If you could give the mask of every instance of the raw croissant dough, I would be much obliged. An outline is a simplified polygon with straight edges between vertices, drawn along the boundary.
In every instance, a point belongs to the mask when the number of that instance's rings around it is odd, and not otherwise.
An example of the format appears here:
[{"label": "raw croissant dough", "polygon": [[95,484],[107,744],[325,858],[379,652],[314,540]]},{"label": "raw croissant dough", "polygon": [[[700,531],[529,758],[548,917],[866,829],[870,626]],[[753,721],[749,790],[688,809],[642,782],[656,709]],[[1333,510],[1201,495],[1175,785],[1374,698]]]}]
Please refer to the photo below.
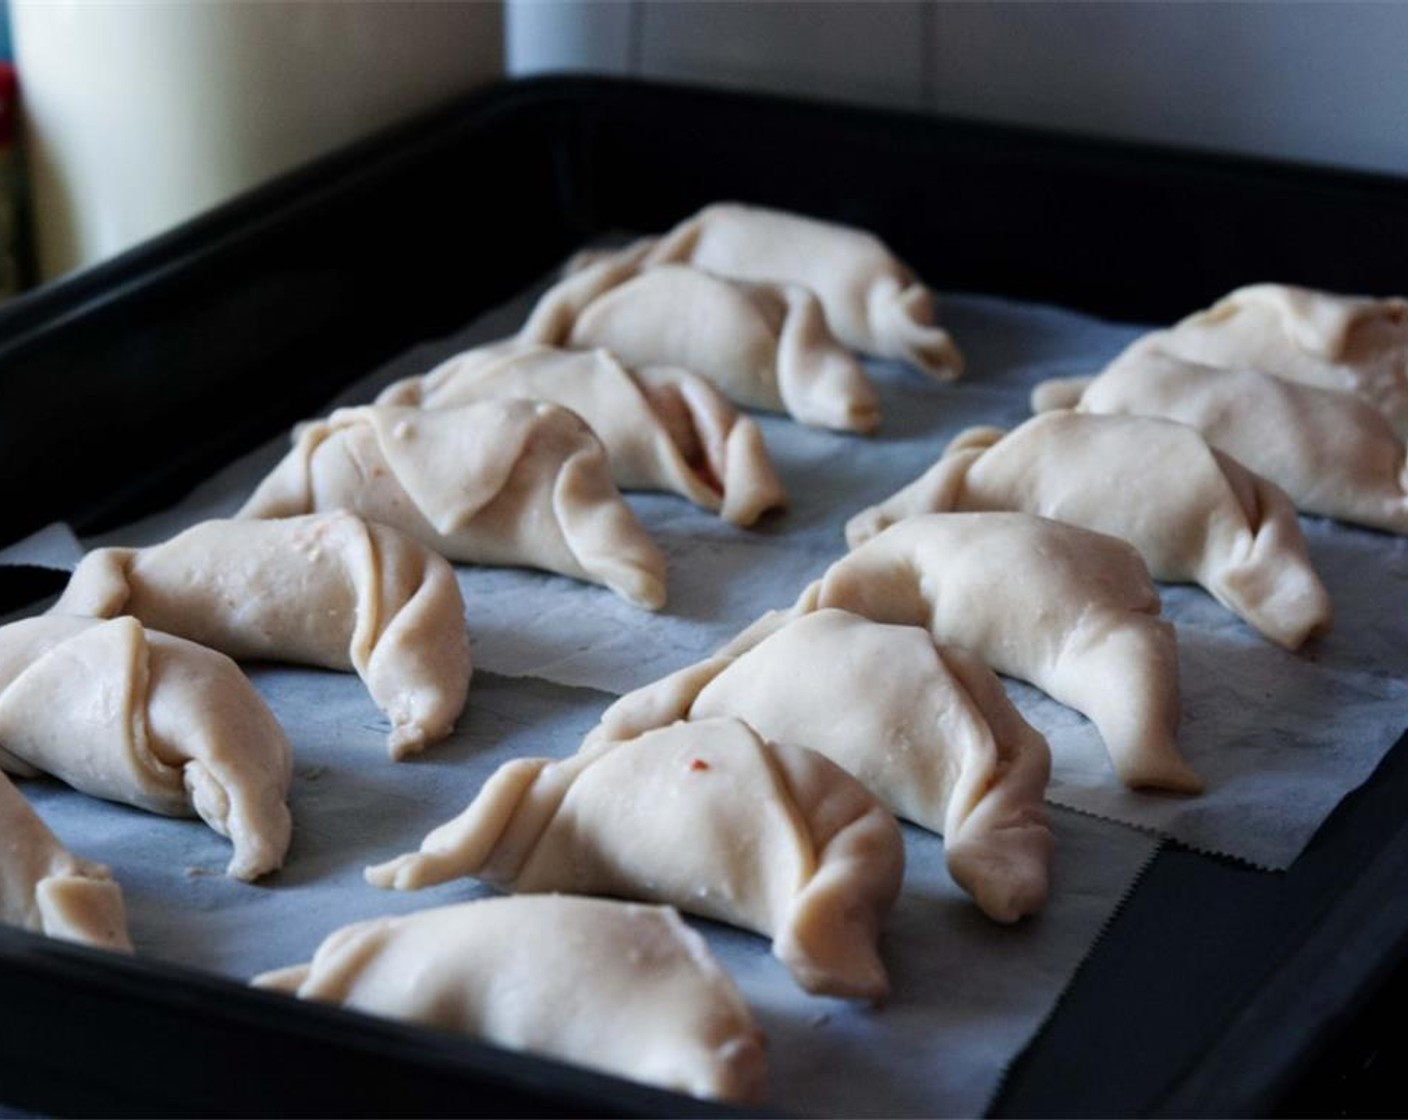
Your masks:
[{"label": "raw croissant dough", "polygon": [[859,363],[829,331],[821,306],[811,291],[796,285],[728,280],[697,269],[676,265],[642,268],[639,250],[599,261],[565,278],[541,297],[518,340],[579,349],[605,347],[631,366],[682,366],[708,379],[733,401],[752,408],[786,412],[803,424],[845,431],[872,432],[880,422],[878,396]]},{"label": "raw croissant dough", "polygon": [[791,618],[775,612],[718,655],[622,697],[609,708],[587,741],[627,739],[677,720],[731,716],[743,720],[769,741],[809,747],[844,767],[899,816],[943,834],[951,874],[989,916],[1006,923],[1040,910],[1046,899],[1053,844],[1043,800],[1050,771],[1050,752],[1044,738],[1024,721],[989,668],[972,655],[952,647],[941,649],[918,627],[883,625],[837,609]]},{"label": "raw croissant dough", "polygon": [[1179,715],[1178,659],[1174,627],[1159,617],[1161,602],[1144,563],[1131,545],[1100,533],[1022,513],[921,514],[897,523],[836,562],[802,594],[793,614],[837,606],[877,621],[925,627],[938,645],[964,647],[1001,673],[1027,681],[1090,718],[1101,733],[1120,778],[1127,786],[1195,793],[1203,786],[1175,744]]},{"label": "raw croissant dough", "polygon": [[1171,329],[1152,336],[1160,348],[1178,357],[1219,367],[1250,368],[1303,384],[1357,393],[1385,414],[1399,438],[1408,440],[1408,299],[1345,296],[1279,284],[1257,284],[1233,291],[1210,308],[1189,316]]},{"label": "raw croissant dough", "polygon": [[343,508],[405,532],[453,561],[537,567],[604,585],[635,604],[657,610],[665,602],[665,560],[614,485],[603,447],[583,421],[568,410],[544,402],[490,401],[438,411],[376,406],[337,410],[329,419],[302,425],[289,455],[267,477],[238,514],[247,518],[274,518]]},{"label": "raw croissant dough", "polygon": [[268,521],[224,520],[204,522],[159,545],[144,550],[107,548],[85,555],[53,611],[104,618],[131,614],[149,628],[175,634],[240,659],[289,661],[340,670],[356,670],[393,725],[387,747],[398,760],[449,734],[464,705],[472,670],[463,601],[452,567],[442,558],[401,533],[342,512]]},{"label": "raw croissant dough", "polygon": [[767,1076],[765,1040],[741,994],[700,937],[669,908],[559,895],[539,895],[488,899],[349,925],[326,938],[309,964],[259,976],[254,985],[475,1037],[512,1049],[527,1050],[700,1097],[756,1103],[764,1096]]},{"label": "raw croissant dough", "polygon": [[272,713],[232,660],[198,644],[144,628],[131,616],[106,621],[50,614],[0,627],[0,769],[23,776],[47,773],[85,793],[169,816],[196,816],[235,845],[227,874],[248,881],[281,867],[289,842],[292,822],[285,802],[291,779],[292,751]]},{"label": "raw croissant dough", "polygon": [[541,399],[569,408],[585,420],[605,446],[617,485],[623,488],[672,491],[740,526],[750,526],[765,512],[785,506],[787,499],[755,420],[742,416],[709,382],[685,370],[668,367],[627,369],[607,350],[575,351],[537,345],[501,344],[458,354],[423,376],[398,381],[381,394],[377,403],[439,409],[490,399]]},{"label": "raw croissant dough", "polygon": [[905,517],[928,512],[1011,510],[1048,517],[1126,540],[1139,551],[1156,579],[1199,583],[1227,607],[1274,641],[1293,650],[1329,626],[1332,615],[1329,596],[1313,570],[1293,504],[1280,489],[1209,446],[1193,428],[1172,421],[1138,416],[1097,416],[1062,410],[1041,414],[1007,433],[995,428],[974,428],[959,434],[931,470],[881,504],[859,513],[847,525],[847,541],[854,547]]},{"label": "raw croissant dough", "polygon": [[[946,332],[936,325],[935,295],[875,236],[862,230],[779,211],[733,203],[718,203],[705,208],[663,236],[644,242],[647,263],[686,263],[730,278],[796,283],[817,293],[832,331],[848,346],[870,354],[907,361],[945,381],[960,376],[964,360]],[[578,262],[584,264],[595,255],[584,254]]]},{"label": "raw croissant dough", "polygon": [[0,923],[95,947],[132,952],[122,893],[107,867],[76,858],[63,846],[5,776],[0,771]]},{"label": "raw croissant dough", "polygon": [[1092,414],[1136,414],[1165,417],[1195,427],[1209,443],[1284,489],[1299,510],[1408,535],[1408,473],[1404,445],[1381,412],[1355,395],[1298,384],[1253,370],[1215,368],[1167,355],[1146,340],[1139,340],[1097,377],[1046,382],[1033,392],[1033,408],[1070,407]]},{"label": "raw croissant dough", "polygon": [[461,815],[427,835],[419,851],[367,870],[368,880],[379,887],[416,890],[467,874],[524,893],[564,891],[658,901],[775,937],[773,951],[808,992],[880,1000],[889,988],[877,947],[881,922],[898,895],[905,856],[897,822],[853,777],[817,752],[767,742],[737,719],[680,723],[625,742],[597,742],[566,760],[519,759],[500,768]]}]

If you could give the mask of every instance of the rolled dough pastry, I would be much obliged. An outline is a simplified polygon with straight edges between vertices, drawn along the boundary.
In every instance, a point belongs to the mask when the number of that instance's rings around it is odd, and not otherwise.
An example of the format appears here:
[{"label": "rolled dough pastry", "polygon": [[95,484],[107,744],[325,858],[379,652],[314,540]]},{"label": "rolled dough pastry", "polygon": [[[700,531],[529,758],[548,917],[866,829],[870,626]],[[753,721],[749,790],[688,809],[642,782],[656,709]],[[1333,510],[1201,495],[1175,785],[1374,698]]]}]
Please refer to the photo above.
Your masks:
[{"label": "rolled dough pastry", "polygon": [[357,672],[393,725],[387,748],[398,760],[448,735],[463,708],[472,671],[463,600],[451,565],[411,537],[343,512],[270,520],[217,520],[202,523],[161,544],[145,549],[104,548],[84,556],[53,612],[108,618],[131,614],[149,628],[181,636],[239,659],[286,661]]},{"label": "rolled dough pastry", "polygon": [[919,627],[880,624],[844,611],[827,609],[792,619],[778,612],[716,656],[624,696],[609,708],[587,741],[628,739],[679,719],[740,718],[767,740],[816,750],[849,771],[898,816],[945,835],[946,858],[953,877],[991,918],[1008,923],[1042,908],[1046,899],[1053,844],[1043,800],[1051,766],[1047,741],[1020,716],[991,670],[974,656],[954,647],[938,648]]},{"label": "rolled dough pastry", "polygon": [[788,500],[755,420],[741,415],[709,381],[682,369],[663,367],[627,369],[608,350],[576,351],[532,344],[509,343],[480,348],[455,356],[424,375],[397,382],[382,393],[377,403],[439,409],[490,399],[546,400],[570,409],[585,420],[605,446],[616,482],[622,489],[662,490],[677,493],[735,524],[748,527],[767,511],[784,507]]},{"label": "rolled dough pastry", "polygon": [[884,502],[857,515],[847,525],[847,541],[854,547],[903,518],[919,513],[1006,510],[1035,514],[1125,539],[1138,550],[1156,579],[1197,583],[1266,636],[1291,650],[1331,625],[1330,598],[1312,567],[1293,504],[1279,488],[1212,447],[1192,428],[1174,421],[1138,416],[1104,416],[1061,410],[1039,415],[1007,433],[995,428],[974,428],[959,435],[931,470]]},{"label": "rolled dough pastry", "polygon": [[93,947],[132,952],[122,892],[107,867],[76,858],[64,847],[5,776],[0,771],[0,923]]},{"label": "rolled dough pastry", "polygon": [[898,895],[905,855],[896,820],[849,774],[816,752],[766,741],[737,719],[717,719],[677,724],[625,742],[596,742],[566,760],[520,759],[501,767],[462,814],[429,834],[418,851],[367,870],[368,881],[385,888],[418,889],[468,875],[523,893],[572,892],[661,902],[774,937],[773,950],[807,991],[874,1001],[887,995],[888,981],[877,947],[881,923]]},{"label": "rolled dough pastry", "polygon": [[87,794],[173,817],[198,816],[235,846],[227,874],[248,881],[281,867],[289,843],[291,823],[286,801],[293,759],[288,741],[260,696],[230,658],[184,639],[145,629],[132,617],[103,620],[49,614],[0,627],[0,769],[25,777],[45,772]]},{"label": "rolled dough pastry", "polygon": [[511,1049],[531,1051],[699,1097],[758,1103],[766,1092],[766,1042],[742,996],[702,939],[670,908],[560,895],[537,895],[487,899],[349,925],[327,937],[310,963],[257,977],[254,985],[474,1037]]},{"label": "rolled dough pastry", "polygon": [[997,671],[1029,682],[1090,718],[1101,733],[1121,781],[1130,787],[1196,794],[1203,783],[1180,754],[1176,740],[1180,712],[1176,636],[1172,625],[1160,617],[1161,603],[1146,566],[1133,547],[1112,537],[1028,514],[987,512],[918,515],[897,523],[831,565],[823,577],[804,591],[793,614],[834,606],[882,622],[925,627],[938,645],[965,647]]},{"label": "rolled dough pastry", "polygon": [[1281,487],[1301,511],[1408,535],[1408,473],[1404,445],[1381,412],[1356,395],[1304,385],[1249,369],[1219,369],[1168,355],[1145,339],[1130,347],[1097,377],[1045,383],[1033,394],[1034,406],[1063,402],[1086,413],[1155,415],[1194,426],[1210,444]]},{"label": "rolled dough pastry", "polygon": [[878,396],[859,363],[830,332],[820,304],[810,291],[797,285],[734,281],[679,264],[644,268],[639,251],[605,259],[563,279],[541,297],[519,337],[520,341],[582,349],[605,347],[631,366],[680,366],[707,378],[732,401],[749,407],[786,413],[805,425],[869,434],[880,421]]},{"label": "rolled dough pastry", "polygon": [[656,610],[665,603],[665,559],[616,489],[603,447],[583,421],[568,410],[544,402],[488,401],[458,408],[433,411],[382,406],[340,409],[327,420],[309,422],[297,431],[294,448],[260,485],[238,515],[247,518],[274,518],[343,508],[406,533],[453,561],[536,567],[604,585],[634,604]]},{"label": "rolled dough pastry", "polygon": [[1347,296],[1280,284],[1257,284],[1235,290],[1208,309],[1193,314],[1169,330],[1155,335],[1158,347],[1181,358],[1218,367],[1249,368],[1308,385],[1357,393],[1382,411],[1400,439],[1408,439],[1408,299]]},{"label": "rolled dough pastry", "polygon": [[817,293],[831,328],[848,346],[873,355],[907,361],[940,380],[950,380],[962,374],[963,359],[947,333],[936,324],[936,297],[877,237],[863,230],[780,211],[735,203],[719,203],[707,207],[660,238],[648,241],[647,263],[686,263],[730,278],[796,283]]}]

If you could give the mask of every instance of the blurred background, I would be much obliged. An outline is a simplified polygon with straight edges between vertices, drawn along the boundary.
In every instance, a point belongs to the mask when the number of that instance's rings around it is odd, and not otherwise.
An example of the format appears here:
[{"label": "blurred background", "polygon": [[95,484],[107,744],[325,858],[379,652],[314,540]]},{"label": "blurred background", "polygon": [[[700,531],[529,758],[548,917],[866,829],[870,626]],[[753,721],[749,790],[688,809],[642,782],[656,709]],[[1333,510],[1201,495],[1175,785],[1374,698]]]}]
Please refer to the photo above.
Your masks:
[{"label": "blurred background", "polygon": [[464,0],[212,0],[206,4],[179,0],[8,0],[0,47],[15,69],[0,75],[0,172],[4,177],[0,287],[52,278],[105,258],[273,175],[499,78],[578,72],[728,86],[1408,175],[1408,2],[951,2],[947,0]]}]

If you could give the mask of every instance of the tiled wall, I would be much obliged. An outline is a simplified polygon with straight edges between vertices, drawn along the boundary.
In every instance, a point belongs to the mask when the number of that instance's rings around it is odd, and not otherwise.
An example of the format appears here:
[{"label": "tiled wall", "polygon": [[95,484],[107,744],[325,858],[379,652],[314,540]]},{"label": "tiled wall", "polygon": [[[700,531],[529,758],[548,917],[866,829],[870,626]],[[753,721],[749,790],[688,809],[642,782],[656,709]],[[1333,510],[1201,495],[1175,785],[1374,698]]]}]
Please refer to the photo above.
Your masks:
[{"label": "tiled wall", "polygon": [[957,2],[949,0],[836,0],[825,2],[708,0],[508,0],[508,61],[511,74],[580,70],[707,83],[917,109],[1408,174],[1408,1],[1386,2]]}]

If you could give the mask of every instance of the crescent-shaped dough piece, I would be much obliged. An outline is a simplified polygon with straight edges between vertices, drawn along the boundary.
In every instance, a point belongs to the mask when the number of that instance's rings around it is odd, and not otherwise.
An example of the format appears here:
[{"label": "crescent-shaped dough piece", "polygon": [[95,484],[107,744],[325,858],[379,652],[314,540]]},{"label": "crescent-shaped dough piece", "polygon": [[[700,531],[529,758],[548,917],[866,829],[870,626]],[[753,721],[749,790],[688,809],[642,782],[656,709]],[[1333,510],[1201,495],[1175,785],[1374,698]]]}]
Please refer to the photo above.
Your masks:
[{"label": "crescent-shaped dough piece", "polygon": [[1173,421],[1139,416],[1101,416],[1063,410],[1043,413],[1007,433],[995,428],[974,428],[958,435],[932,469],[889,499],[856,515],[847,525],[847,541],[854,547],[904,518],[921,513],[1007,510],[1034,514],[1124,539],[1138,550],[1156,579],[1198,583],[1228,608],[1272,640],[1292,650],[1330,625],[1332,613],[1329,597],[1313,568],[1292,502],[1278,487],[1211,447],[1193,428]]},{"label": "crescent-shaped dough piece", "polygon": [[1159,347],[1181,358],[1219,367],[1248,368],[1304,384],[1357,393],[1385,414],[1398,437],[1408,440],[1408,299],[1347,296],[1279,284],[1257,284],[1235,290],[1207,309],[1189,316],[1169,330],[1154,335]]},{"label": "crescent-shaped dough piece", "polygon": [[831,328],[848,346],[869,354],[908,361],[939,380],[950,380],[961,375],[964,360],[947,333],[936,323],[936,297],[875,235],[859,229],[776,210],[733,203],[712,204],[648,245],[647,263],[686,263],[733,279],[793,282],[816,292]]},{"label": "crescent-shaped dough piece", "polygon": [[564,278],[541,297],[518,340],[579,349],[604,347],[633,367],[680,366],[708,379],[733,402],[763,410],[785,412],[805,425],[869,434],[880,421],[879,397],[859,363],[831,333],[817,297],[799,285],[734,281],[679,264],[644,268],[639,250],[604,259]]},{"label": "crescent-shaped dough piece", "polygon": [[202,523],[161,544],[147,549],[104,548],[84,556],[53,612],[98,617],[135,616],[146,627],[183,637],[239,659],[286,661],[357,672],[393,725],[387,748],[398,760],[449,734],[463,708],[472,671],[463,599],[450,564],[412,538],[341,511],[268,521],[219,520]]},{"label": "crescent-shaped dough piece", "polygon": [[132,952],[122,892],[107,867],[75,857],[64,847],[5,776],[0,771],[0,923],[93,947]]},{"label": "crescent-shaped dough piece", "polygon": [[656,610],[665,603],[665,560],[613,483],[605,451],[584,421],[566,409],[545,402],[487,401],[458,408],[433,411],[385,406],[339,409],[328,419],[302,425],[292,450],[260,485],[238,515],[245,518],[276,518],[343,508],[406,533],[453,561],[536,567],[604,585],[634,604]]},{"label": "crescent-shaped dough piece", "polygon": [[1141,339],[1096,377],[1043,383],[1033,394],[1034,407],[1060,399],[1086,413],[1155,415],[1195,427],[1209,443],[1282,488],[1301,511],[1408,535],[1408,463],[1404,445],[1381,412],[1356,395],[1299,384],[1253,370],[1215,368],[1168,355]]},{"label": "crescent-shaped dough piece", "polygon": [[823,577],[804,590],[793,614],[834,606],[881,622],[923,626],[939,645],[965,647],[1000,673],[1025,680],[1090,718],[1100,732],[1121,780],[1130,787],[1196,794],[1203,783],[1180,754],[1176,739],[1180,713],[1177,645],[1174,627],[1160,617],[1161,603],[1145,563],[1129,544],[1109,536],[1025,513],[920,514],[897,523],[831,565]]},{"label": "crescent-shaped dough piece", "polygon": [[877,1001],[889,992],[877,945],[881,923],[898,894],[904,863],[903,841],[895,820],[858,781],[818,753],[782,744],[770,744],[737,719],[684,722],[623,742],[598,742],[565,760],[519,759],[498,769],[463,814],[427,835],[419,851],[367,870],[367,880],[380,887],[414,890],[468,875],[523,893],[570,892],[658,901],[772,936],[774,953],[809,992]]},{"label": "crescent-shaped dough piece", "polygon": [[787,498],[756,421],[741,415],[710,382],[685,370],[668,367],[627,369],[608,350],[578,351],[510,343],[480,348],[455,356],[424,375],[399,381],[383,392],[376,403],[438,409],[493,399],[546,400],[570,409],[585,420],[605,446],[616,483],[623,489],[664,490],[679,494],[739,526],[749,526],[767,511],[786,506]]},{"label": "crescent-shaped dough piece", "polygon": [[349,925],[327,937],[310,963],[256,977],[256,986],[474,1037],[515,1050],[527,1050],[695,1096],[757,1104],[766,1092],[766,1042],[741,994],[700,937],[670,908],[560,895],[533,895],[487,899]]},{"label": "crescent-shaped dough piece", "polygon": [[973,655],[952,647],[939,649],[919,627],[880,624],[844,611],[827,609],[793,619],[776,612],[716,656],[622,697],[609,708],[587,741],[628,739],[676,720],[731,716],[743,720],[769,741],[808,747],[841,764],[898,816],[944,835],[947,863],[954,878],[990,917],[1007,923],[1040,910],[1046,900],[1053,843],[1043,800],[1051,765],[1047,741],[1021,717],[991,670]]},{"label": "crescent-shaped dough piece", "polygon": [[292,824],[285,800],[291,783],[292,751],[273,714],[233,661],[222,654],[178,637],[144,629],[134,617],[102,620],[50,614],[0,627],[0,769],[25,777],[46,773],[87,794],[172,817],[197,816],[235,846],[227,874],[248,881],[281,867],[289,842]]}]

